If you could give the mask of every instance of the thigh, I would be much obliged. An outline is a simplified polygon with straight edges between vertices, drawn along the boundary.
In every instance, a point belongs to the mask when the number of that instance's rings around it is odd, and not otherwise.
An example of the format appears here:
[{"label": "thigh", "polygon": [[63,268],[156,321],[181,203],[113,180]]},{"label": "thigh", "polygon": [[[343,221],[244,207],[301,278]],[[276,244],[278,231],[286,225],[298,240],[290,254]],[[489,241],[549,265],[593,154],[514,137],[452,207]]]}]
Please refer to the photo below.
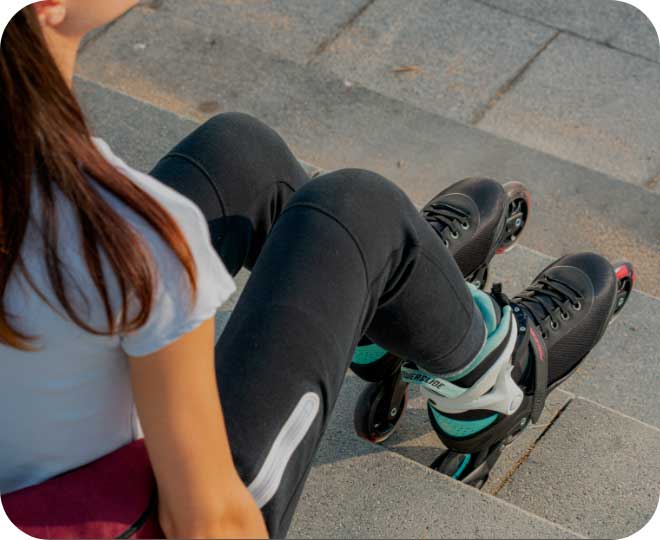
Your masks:
[{"label": "thigh", "polygon": [[308,181],[308,176],[285,142],[275,131],[251,116],[239,113],[225,113],[210,119],[179,143],[156,165],[151,174],[156,178],[192,200],[199,206],[207,219],[213,244],[233,276],[244,266],[252,268],[272,227],[291,196]]}]

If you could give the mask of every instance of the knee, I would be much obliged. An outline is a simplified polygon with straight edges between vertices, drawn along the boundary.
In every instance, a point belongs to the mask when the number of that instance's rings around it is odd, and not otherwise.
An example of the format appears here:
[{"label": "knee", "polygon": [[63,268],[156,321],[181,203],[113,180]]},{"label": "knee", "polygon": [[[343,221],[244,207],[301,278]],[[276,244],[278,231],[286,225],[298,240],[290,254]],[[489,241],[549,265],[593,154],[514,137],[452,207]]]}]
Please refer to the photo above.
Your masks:
[{"label": "knee", "polygon": [[274,131],[264,123],[249,114],[237,112],[228,112],[213,116],[198,128],[199,135],[208,142],[216,146],[223,148],[231,148],[240,147],[249,144],[253,144],[259,140],[267,140],[272,139],[274,135]]},{"label": "knee", "polygon": [[370,171],[358,169],[342,169],[323,175],[309,183],[295,195],[290,204],[295,205],[313,206],[344,222],[358,220],[363,221],[367,220],[372,221],[374,225],[387,219],[387,215],[402,215],[414,207],[404,192],[393,183],[380,175]]}]

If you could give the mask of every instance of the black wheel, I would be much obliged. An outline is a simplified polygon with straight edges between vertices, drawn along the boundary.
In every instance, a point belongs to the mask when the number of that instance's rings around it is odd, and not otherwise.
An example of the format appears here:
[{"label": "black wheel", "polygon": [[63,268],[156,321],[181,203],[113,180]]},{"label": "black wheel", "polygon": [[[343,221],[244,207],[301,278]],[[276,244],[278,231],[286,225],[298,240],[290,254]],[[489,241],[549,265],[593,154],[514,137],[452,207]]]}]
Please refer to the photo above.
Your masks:
[{"label": "black wheel", "polygon": [[473,465],[477,456],[470,454],[465,454],[448,450],[443,453],[431,464],[431,468],[441,473],[454,479],[476,488],[481,489],[489,477],[489,469],[485,467],[479,466],[475,468]]},{"label": "black wheel", "polygon": [[461,453],[451,450],[446,450],[431,464],[431,468],[439,472],[470,486],[481,489],[488,479],[490,472],[501,454],[503,444],[500,443],[488,450],[470,454]]},{"label": "black wheel", "polygon": [[509,182],[503,185],[507,196],[508,202],[507,214],[504,231],[499,243],[497,253],[500,254],[507,252],[517,243],[529,219],[531,210],[531,195],[528,189],[520,182]]},{"label": "black wheel", "polygon": [[408,384],[401,381],[399,373],[396,377],[368,385],[360,395],[356,404],[354,415],[354,425],[357,435],[364,439],[376,443],[382,443],[393,434],[406,409],[408,397]]},{"label": "black wheel", "polygon": [[613,266],[617,279],[617,290],[614,308],[610,322],[614,321],[623,309],[629,299],[635,283],[636,275],[634,267],[630,261],[622,260],[614,263]]}]

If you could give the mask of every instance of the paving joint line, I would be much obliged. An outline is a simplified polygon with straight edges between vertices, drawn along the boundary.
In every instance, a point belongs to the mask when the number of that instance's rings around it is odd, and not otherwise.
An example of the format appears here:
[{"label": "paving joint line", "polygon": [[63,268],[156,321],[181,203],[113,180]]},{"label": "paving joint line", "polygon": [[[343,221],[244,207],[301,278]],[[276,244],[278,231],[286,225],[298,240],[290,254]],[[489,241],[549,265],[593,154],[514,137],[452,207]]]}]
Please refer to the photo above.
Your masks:
[{"label": "paving joint line", "polygon": [[350,16],[348,20],[342,24],[334,34],[321,42],[307,62],[306,65],[310,65],[312,63],[321,55],[328,50],[331,45],[336,42],[343,33],[355,24],[355,22],[378,0],[367,0],[366,3]]},{"label": "paving joint line", "polygon": [[660,60],[650,58],[642,54],[620,48],[609,42],[616,38],[620,33],[615,34],[614,36],[605,41],[587,37],[569,29],[558,27],[526,15],[523,15],[499,6],[490,4],[487,0],[471,0],[477,3],[495,10],[542,26],[550,29],[557,30],[564,34],[587,41],[594,43],[598,45],[654,63],[660,64]]},{"label": "paving joint line", "polygon": [[634,422],[638,424],[647,429],[660,433],[660,427],[651,424],[622,412],[602,404],[589,398],[578,395],[576,395],[576,399],[586,402],[594,406],[598,407],[607,411],[610,413]]},{"label": "paving joint line", "polygon": [[547,433],[570,405],[574,401],[575,397],[570,397],[567,401],[548,422],[543,430],[533,443],[521,456],[514,464],[497,486],[492,489],[490,493],[493,496],[497,496],[500,491],[510,482],[515,474],[519,469],[528,459],[530,455]]},{"label": "paving joint line", "polygon": [[423,470],[432,475],[440,475],[440,477],[458,485],[462,489],[474,492],[475,491],[484,498],[497,503],[514,509],[572,534],[578,538],[589,538],[560,523],[552,521],[545,517],[534,513],[522,507],[516,505],[502,498],[497,497],[486,491],[471,486],[437,471],[424,464],[398,452],[369,441],[365,441],[382,451],[379,453],[386,453],[398,460],[403,461]]},{"label": "paving joint line", "polygon": [[502,98],[508,93],[523,79],[525,75],[534,63],[561,34],[561,30],[556,30],[554,34],[547,40],[540,47],[515,74],[498,89],[488,103],[477,110],[469,121],[469,124],[474,127],[482,121],[489,111],[493,109]]}]

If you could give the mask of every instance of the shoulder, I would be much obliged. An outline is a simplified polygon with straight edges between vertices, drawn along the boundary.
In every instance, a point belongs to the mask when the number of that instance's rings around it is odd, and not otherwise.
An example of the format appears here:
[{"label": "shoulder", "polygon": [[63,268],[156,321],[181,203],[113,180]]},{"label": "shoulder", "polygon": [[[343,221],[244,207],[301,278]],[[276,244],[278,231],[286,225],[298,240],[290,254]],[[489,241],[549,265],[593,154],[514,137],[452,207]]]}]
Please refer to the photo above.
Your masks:
[{"label": "shoulder", "polygon": [[105,158],[128,178],[156,200],[177,222],[190,248],[197,270],[197,294],[194,303],[190,304],[191,297],[181,264],[166,244],[146,222],[121,202],[108,194],[108,202],[122,217],[128,221],[146,242],[155,260],[159,277],[155,301],[149,320],[141,329],[122,338],[122,346],[127,354],[134,356],[142,356],[158,350],[211,317],[235,290],[234,283],[212,245],[208,226],[202,212],[193,202],[154,178],[132,168],[114,154],[106,143],[98,138],[93,140]]}]

